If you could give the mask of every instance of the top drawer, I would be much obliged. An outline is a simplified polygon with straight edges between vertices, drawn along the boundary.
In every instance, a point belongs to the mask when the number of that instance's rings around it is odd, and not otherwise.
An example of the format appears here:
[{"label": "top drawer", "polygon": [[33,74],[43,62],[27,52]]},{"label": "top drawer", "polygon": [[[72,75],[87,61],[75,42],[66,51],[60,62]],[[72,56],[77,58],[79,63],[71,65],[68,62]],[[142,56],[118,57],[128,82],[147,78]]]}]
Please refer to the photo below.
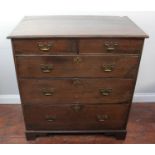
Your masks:
[{"label": "top drawer", "polygon": [[79,44],[79,52],[82,53],[112,53],[129,54],[137,54],[141,53],[143,45],[143,39],[125,39],[106,38],[96,39],[89,38],[85,39],[80,39]]},{"label": "top drawer", "polygon": [[42,55],[59,54],[70,54],[77,53],[77,49],[76,42],[74,39],[16,39],[12,41],[15,53],[16,54],[22,54],[31,55],[29,54]]}]

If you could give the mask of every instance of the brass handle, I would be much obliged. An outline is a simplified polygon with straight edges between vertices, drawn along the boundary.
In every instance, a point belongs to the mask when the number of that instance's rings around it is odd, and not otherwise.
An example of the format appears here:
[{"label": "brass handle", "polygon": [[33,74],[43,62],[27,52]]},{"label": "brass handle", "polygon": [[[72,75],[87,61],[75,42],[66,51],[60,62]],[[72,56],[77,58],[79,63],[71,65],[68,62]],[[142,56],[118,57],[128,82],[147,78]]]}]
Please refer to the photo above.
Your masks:
[{"label": "brass handle", "polygon": [[51,64],[41,64],[41,69],[43,73],[48,73],[52,71],[53,69],[53,65]]},{"label": "brass handle", "polygon": [[78,56],[73,58],[74,63],[78,64],[82,62],[82,58]]},{"label": "brass handle", "polygon": [[104,43],[105,46],[107,51],[110,52],[114,51],[116,48],[117,45],[118,47],[118,43],[116,42],[108,41]]},{"label": "brass handle", "polygon": [[108,89],[105,88],[101,89],[100,90],[101,95],[106,96],[110,95],[110,94],[112,91],[112,89]]},{"label": "brass handle", "polygon": [[97,120],[101,122],[105,122],[104,121],[109,119],[109,116],[107,115],[97,115]]},{"label": "brass handle", "polygon": [[55,90],[53,89],[55,88],[49,88],[51,89],[47,88],[43,88],[42,91],[43,95],[46,96],[52,96],[53,95]]},{"label": "brass handle", "polygon": [[38,45],[39,49],[44,52],[48,52],[51,48],[52,47],[52,43],[47,43],[39,42]]},{"label": "brass handle", "polygon": [[56,116],[45,116],[45,119],[49,122],[54,122],[56,120]]},{"label": "brass handle", "polygon": [[114,65],[108,64],[110,65],[103,65],[102,68],[104,72],[112,72],[114,68]]},{"label": "brass handle", "polygon": [[74,105],[70,107],[76,112],[78,112],[84,107],[82,105],[78,104]]},{"label": "brass handle", "polygon": [[114,51],[116,49],[113,47],[107,47],[107,51]]}]

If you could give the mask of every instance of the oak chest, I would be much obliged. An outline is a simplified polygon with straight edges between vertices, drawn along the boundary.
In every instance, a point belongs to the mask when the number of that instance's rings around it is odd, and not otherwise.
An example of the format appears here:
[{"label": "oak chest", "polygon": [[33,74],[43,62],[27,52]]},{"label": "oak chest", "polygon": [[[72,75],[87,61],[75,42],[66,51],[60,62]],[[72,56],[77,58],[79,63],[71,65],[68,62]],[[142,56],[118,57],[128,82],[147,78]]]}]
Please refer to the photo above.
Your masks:
[{"label": "oak chest", "polygon": [[113,135],[121,139],[125,138],[127,122],[135,86],[144,40],[148,36],[127,17],[95,16],[43,16],[41,17],[25,17],[8,38],[11,38],[19,87],[26,130],[26,135],[27,139],[32,139],[38,136],[46,135],[54,133],[103,133],[107,135]]}]

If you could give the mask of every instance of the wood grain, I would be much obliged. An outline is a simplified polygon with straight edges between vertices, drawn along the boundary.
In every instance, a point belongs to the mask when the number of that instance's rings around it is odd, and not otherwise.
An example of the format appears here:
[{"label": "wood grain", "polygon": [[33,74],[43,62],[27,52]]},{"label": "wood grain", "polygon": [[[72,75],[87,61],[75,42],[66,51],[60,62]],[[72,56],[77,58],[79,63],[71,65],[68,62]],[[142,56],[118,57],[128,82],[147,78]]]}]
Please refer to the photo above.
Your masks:
[{"label": "wood grain", "polygon": [[34,38],[55,37],[129,37],[144,38],[149,36],[145,33],[137,26],[127,17],[111,16],[33,16],[31,17],[25,17],[14,30],[9,36],[8,38]]},{"label": "wood grain", "polygon": [[[62,131],[65,130],[71,130],[71,132],[75,130],[115,130],[120,130],[125,129],[126,120],[128,111],[129,105],[124,104],[122,105],[110,105],[112,106],[105,105],[76,105],[72,104],[74,105],[57,106],[35,105],[28,105],[24,106],[24,113],[26,124],[26,129],[29,130],[52,130]],[[77,109],[77,106],[80,108],[81,109]],[[35,116],[34,113],[38,113]]]},{"label": "wood grain", "polygon": [[[124,139],[126,135],[126,131],[125,127],[127,123],[129,111],[135,86],[138,69],[142,52],[144,38],[149,37],[127,17],[89,16],[46,16],[42,17],[25,17],[22,21],[8,38],[11,38],[16,66],[19,87],[26,124],[28,124],[28,130],[26,130],[26,136],[29,140],[41,135],[45,136],[52,133],[65,133],[70,131],[70,133],[77,132],[81,127],[85,133],[89,133],[99,131],[107,135],[112,135],[119,139]],[[49,125],[44,121],[42,116],[46,115],[46,113],[52,114],[57,114],[60,120],[55,126]],[[86,107],[77,118],[70,110],[69,106],[73,106],[76,113],[79,109],[78,105]],[[105,116],[97,116],[100,120],[104,120],[105,126],[100,125],[93,120],[97,112],[103,112]],[[104,72],[105,65],[113,65],[109,74]],[[55,116],[45,116],[50,122],[56,119]],[[74,123],[76,120],[81,123],[79,127]],[[72,119],[68,120],[67,113]],[[124,108],[128,103],[129,108]],[[107,113],[112,116],[108,117],[105,113]],[[109,118],[109,122],[103,119]],[[45,130],[47,128],[56,130]],[[40,129],[39,131],[31,129]],[[88,116],[92,119],[87,119]],[[99,128],[101,130],[95,130]]]},{"label": "wood grain", "polygon": [[[135,56],[109,55],[77,55],[79,56],[76,55],[72,56],[46,56],[42,57],[38,56],[33,57],[27,56],[20,56],[16,57],[17,70],[19,78],[44,78],[63,77],[103,77],[124,78],[134,78],[137,72],[139,60],[139,56]],[[48,69],[49,68],[45,66],[49,66],[52,67],[49,72],[44,72],[44,70],[42,70],[42,66],[44,66]],[[112,66],[111,71],[107,71],[105,70],[109,67],[107,66]],[[80,60],[80,62],[75,62],[76,58]]]},{"label": "wood grain", "polygon": [[[134,86],[134,81],[130,79],[105,79],[97,78],[93,79],[89,78],[85,79],[81,78],[77,79],[78,78],[67,78],[63,79],[59,78],[60,79],[52,79],[54,80],[48,79],[41,80],[37,79],[21,79],[19,80],[21,87],[20,87],[22,99],[25,104],[31,103],[35,104],[40,103],[45,104],[43,103],[57,104],[78,103],[90,104],[99,103],[117,103],[130,102],[131,100],[132,95]],[[105,96],[100,93],[101,89],[112,89],[109,95]],[[44,95],[43,90],[45,89],[49,92],[54,90],[53,95],[48,96]]]},{"label": "wood grain", "polygon": [[[108,53],[119,54],[140,54],[142,50],[143,44],[143,39],[129,39],[121,38],[123,39],[117,38],[109,38],[95,39],[93,38],[85,39],[84,38],[79,40],[79,53],[105,53],[110,54]],[[109,48],[113,48],[113,50],[108,50],[108,46]]]},{"label": "wood grain", "polygon": [[[15,50],[15,54],[28,54],[26,55],[33,54],[41,55],[54,54],[72,54],[77,53],[77,48],[76,41],[72,39],[49,39],[43,38],[45,39],[16,39],[12,41]],[[45,51],[42,51],[39,46],[40,45],[44,45],[42,46],[48,47],[49,44],[49,50]]]}]

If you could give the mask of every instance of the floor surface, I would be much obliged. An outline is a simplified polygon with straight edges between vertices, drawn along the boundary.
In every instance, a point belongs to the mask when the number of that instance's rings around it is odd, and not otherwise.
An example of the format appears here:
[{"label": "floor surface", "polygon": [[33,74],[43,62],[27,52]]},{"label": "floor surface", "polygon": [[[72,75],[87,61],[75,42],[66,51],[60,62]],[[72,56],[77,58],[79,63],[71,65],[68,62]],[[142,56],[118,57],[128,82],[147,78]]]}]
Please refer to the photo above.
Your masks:
[{"label": "floor surface", "polygon": [[136,103],[131,106],[133,107],[132,108],[130,114],[127,130],[128,130],[127,136],[125,140],[117,140],[113,137],[107,137],[101,134],[93,135],[61,135],[53,135],[49,137],[44,137],[38,138],[34,141],[28,141],[25,139],[24,130],[24,126],[21,108],[22,107],[18,104],[14,104],[10,105],[4,104],[0,104],[0,143],[3,144],[10,144],[15,143],[20,144],[27,143],[34,144],[32,143],[41,144],[45,144],[49,143],[54,144],[108,144],[119,144],[130,143],[128,144],[134,143],[132,144],[139,143],[155,143],[155,103]]}]

